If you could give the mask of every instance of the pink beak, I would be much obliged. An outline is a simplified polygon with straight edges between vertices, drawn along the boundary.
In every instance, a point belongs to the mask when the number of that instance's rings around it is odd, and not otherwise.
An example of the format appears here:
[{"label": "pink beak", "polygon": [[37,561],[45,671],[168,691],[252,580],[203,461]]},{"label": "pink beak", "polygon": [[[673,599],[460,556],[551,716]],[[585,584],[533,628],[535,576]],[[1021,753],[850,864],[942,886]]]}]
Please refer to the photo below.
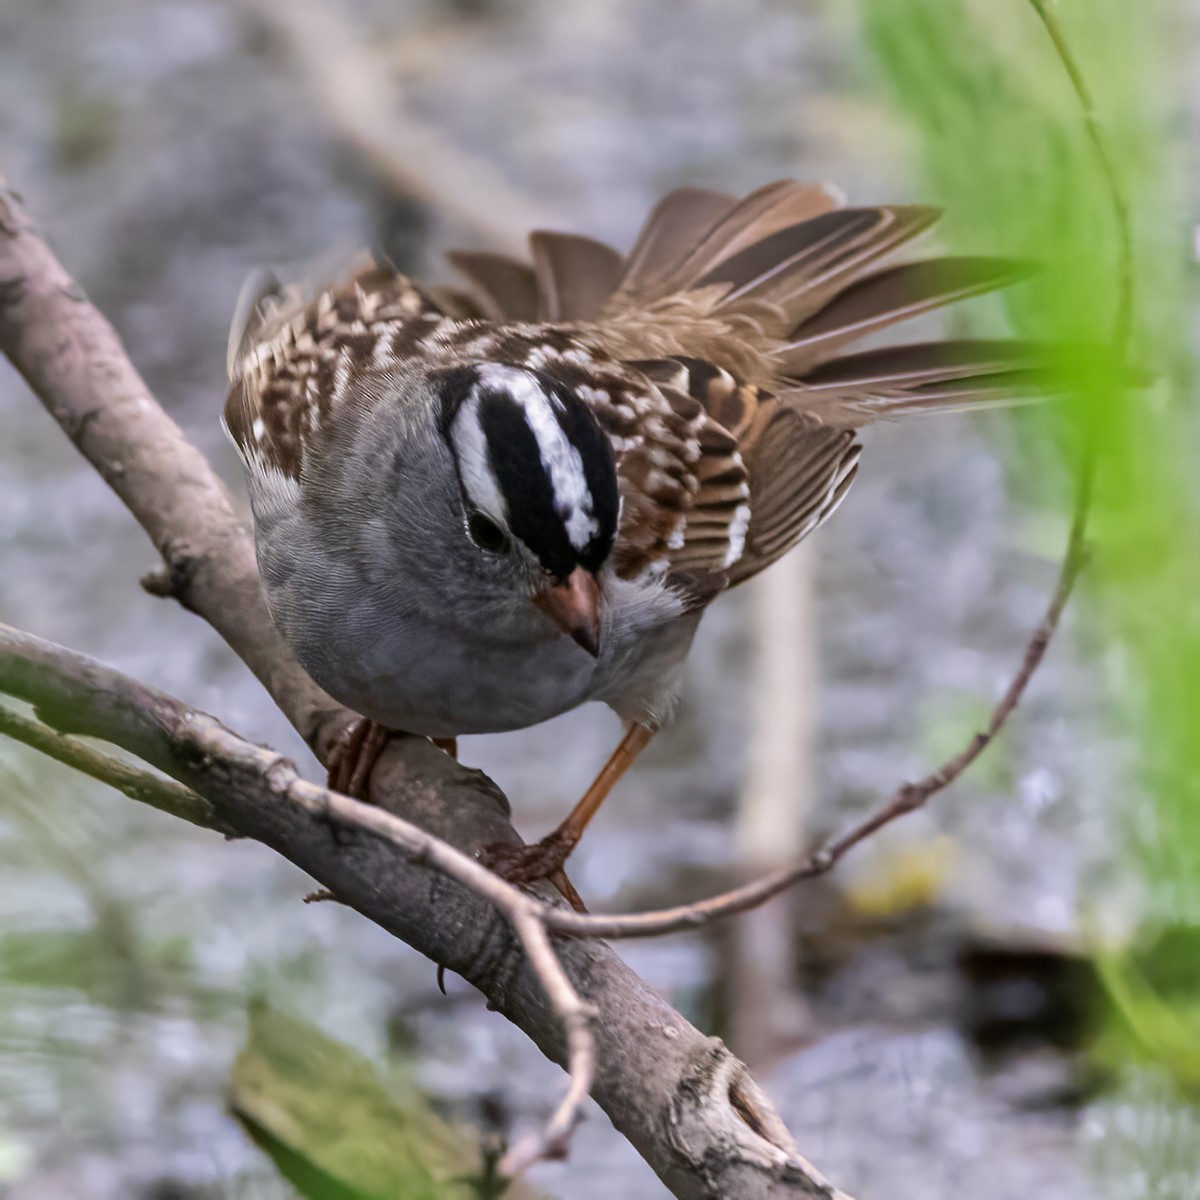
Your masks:
[{"label": "pink beak", "polygon": [[602,599],[599,586],[593,574],[578,566],[565,582],[546,589],[534,597],[534,603],[564,632],[593,657],[598,656]]}]

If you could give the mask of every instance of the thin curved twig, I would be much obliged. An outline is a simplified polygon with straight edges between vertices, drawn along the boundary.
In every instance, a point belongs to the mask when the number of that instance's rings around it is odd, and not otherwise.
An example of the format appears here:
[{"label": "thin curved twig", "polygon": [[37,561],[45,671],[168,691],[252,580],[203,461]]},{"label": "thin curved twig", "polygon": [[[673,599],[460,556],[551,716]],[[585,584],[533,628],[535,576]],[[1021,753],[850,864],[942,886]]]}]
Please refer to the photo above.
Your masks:
[{"label": "thin curved twig", "polygon": [[1113,341],[1121,356],[1126,352],[1131,332],[1134,306],[1133,283],[1133,239],[1129,202],[1106,134],[1099,120],[1091,90],[1056,16],[1045,0],[1028,0],[1044,26],[1079,103],[1086,130],[1105,180],[1113,213],[1117,237],[1117,299],[1113,323]]},{"label": "thin curved twig", "polygon": [[509,1178],[518,1175],[538,1160],[566,1157],[570,1135],[578,1121],[589,1092],[595,1068],[595,1041],[590,1024],[598,1015],[595,1006],[585,1002],[570,982],[552,948],[545,918],[551,909],[516,893],[524,903],[507,915],[528,956],[538,969],[539,978],[564,1028],[569,1081],[560,1103],[542,1128],[521,1140],[506,1153],[499,1165],[500,1173]]},{"label": "thin curved twig", "polygon": [[902,815],[919,809],[934,795],[955,781],[997,736],[1017,706],[1046,651],[1086,557],[1085,542],[1086,520],[1089,507],[1091,468],[1085,469],[1078,491],[1070,537],[1051,602],[1026,647],[1020,666],[984,726],[962,750],[921,780],[901,784],[884,805],[799,863],[705,900],[652,912],[611,916],[582,914],[556,909],[546,913],[545,922],[559,932],[610,939],[654,936],[694,928],[721,917],[751,909],[799,882],[825,874],[854,847]]}]

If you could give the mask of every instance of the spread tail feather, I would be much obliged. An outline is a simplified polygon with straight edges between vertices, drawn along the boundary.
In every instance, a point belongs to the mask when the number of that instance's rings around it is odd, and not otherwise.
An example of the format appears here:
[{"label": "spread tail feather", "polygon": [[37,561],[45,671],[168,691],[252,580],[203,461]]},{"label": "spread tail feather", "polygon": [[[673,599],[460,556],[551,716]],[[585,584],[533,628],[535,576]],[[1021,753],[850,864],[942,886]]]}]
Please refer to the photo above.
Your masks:
[{"label": "spread tail feather", "polygon": [[613,307],[638,307],[675,293],[704,287],[703,277],[729,260],[750,251],[772,237],[810,222],[841,205],[840,196],[824,186],[779,181],[763,186],[739,201],[718,193],[699,193],[686,189],[668,194],[652,213],[636,243],[625,275],[613,298]]},{"label": "spread tail feather", "polygon": [[863,277],[844,289],[790,333],[788,343],[776,354],[784,376],[800,379],[807,372],[836,356],[844,347],[889,326],[920,315],[950,303],[1016,283],[1031,274],[1031,268],[1015,260],[979,257],[947,257],[901,264]]},{"label": "spread tail feather", "polygon": [[527,264],[505,255],[479,251],[451,251],[448,256],[450,261],[469,282],[480,309],[487,320],[536,321],[539,307],[538,283],[533,268]]},{"label": "spread tail feather", "polygon": [[1041,398],[1056,390],[1047,349],[1024,341],[959,340],[902,345],[837,357],[792,381],[793,386],[780,392],[780,398],[790,406],[808,412],[837,427],[856,428],[881,418],[921,412],[959,410],[993,404],[1014,404]]},{"label": "spread tail feather", "polygon": [[620,253],[601,242],[577,235],[538,231],[529,235],[538,295],[538,319],[552,322],[592,320],[597,316],[618,285],[625,269],[625,260]]},{"label": "spread tail feather", "polygon": [[[627,257],[588,238],[542,232],[531,235],[532,266],[491,254],[454,254],[452,260],[473,284],[478,310],[490,319],[568,321],[644,318],[648,328],[656,324],[656,306],[695,294],[697,319],[708,322],[702,331],[678,319],[672,327],[679,346],[671,351],[707,360],[738,375],[749,360],[762,362],[752,381],[834,421],[856,426],[888,414],[1019,400],[1044,391],[1036,365],[1049,357],[1028,344],[964,342],[905,346],[843,357],[854,342],[893,325],[959,300],[1013,284],[1031,273],[1027,263],[989,257],[942,257],[893,265],[888,260],[937,221],[939,210],[922,206],[844,207],[841,197],[828,186],[785,181],[770,183],[742,198],[688,187],[668,194],[652,211]],[[730,333],[714,335],[712,322],[725,322]]]}]

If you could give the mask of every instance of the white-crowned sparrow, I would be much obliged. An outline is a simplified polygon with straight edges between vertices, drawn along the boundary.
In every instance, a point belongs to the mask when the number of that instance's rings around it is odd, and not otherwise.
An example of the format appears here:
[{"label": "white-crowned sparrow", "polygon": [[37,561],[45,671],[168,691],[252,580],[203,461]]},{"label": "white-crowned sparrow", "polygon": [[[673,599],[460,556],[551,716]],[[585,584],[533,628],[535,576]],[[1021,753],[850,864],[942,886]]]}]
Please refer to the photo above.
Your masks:
[{"label": "white-crowned sparrow", "polygon": [[926,207],[847,208],[825,187],[781,180],[740,199],[710,191],[676,190],[654,209],[628,257],[585,237],[533,233],[531,265],[483,252],[452,256],[473,286],[470,294],[422,288],[386,267],[372,266],[309,300],[285,290],[258,294],[232,332],[226,424],[244,462],[255,523],[258,559],[272,617],[306,668],[329,693],[381,726],[439,738],[528,727],[589,700],[605,701],[628,723],[628,732],[599,778],[561,827],[508,872],[523,878],[555,873],[614,782],[670,714],[682,665],[702,612],[719,593],[761,571],[832,515],[853,481],[860,452],[854,431],[877,418],[961,407],[1036,388],[1029,348],[1012,342],[938,342],[844,354],[847,345],[894,322],[1011,281],[1023,272],[1010,260],[941,258],[888,267],[884,260],[936,221],[937,211]]}]

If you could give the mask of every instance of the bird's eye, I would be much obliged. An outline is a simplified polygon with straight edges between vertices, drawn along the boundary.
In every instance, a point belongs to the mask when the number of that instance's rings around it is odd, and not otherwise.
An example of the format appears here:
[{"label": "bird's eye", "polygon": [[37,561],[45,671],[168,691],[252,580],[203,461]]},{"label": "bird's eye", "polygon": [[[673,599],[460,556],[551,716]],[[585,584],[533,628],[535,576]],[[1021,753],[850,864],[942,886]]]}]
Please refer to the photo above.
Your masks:
[{"label": "bird's eye", "polygon": [[508,537],[498,524],[479,510],[472,510],[467,516],[467,530],[473,542],[483,551],[493,554],[500,554],[508,548]]}]

